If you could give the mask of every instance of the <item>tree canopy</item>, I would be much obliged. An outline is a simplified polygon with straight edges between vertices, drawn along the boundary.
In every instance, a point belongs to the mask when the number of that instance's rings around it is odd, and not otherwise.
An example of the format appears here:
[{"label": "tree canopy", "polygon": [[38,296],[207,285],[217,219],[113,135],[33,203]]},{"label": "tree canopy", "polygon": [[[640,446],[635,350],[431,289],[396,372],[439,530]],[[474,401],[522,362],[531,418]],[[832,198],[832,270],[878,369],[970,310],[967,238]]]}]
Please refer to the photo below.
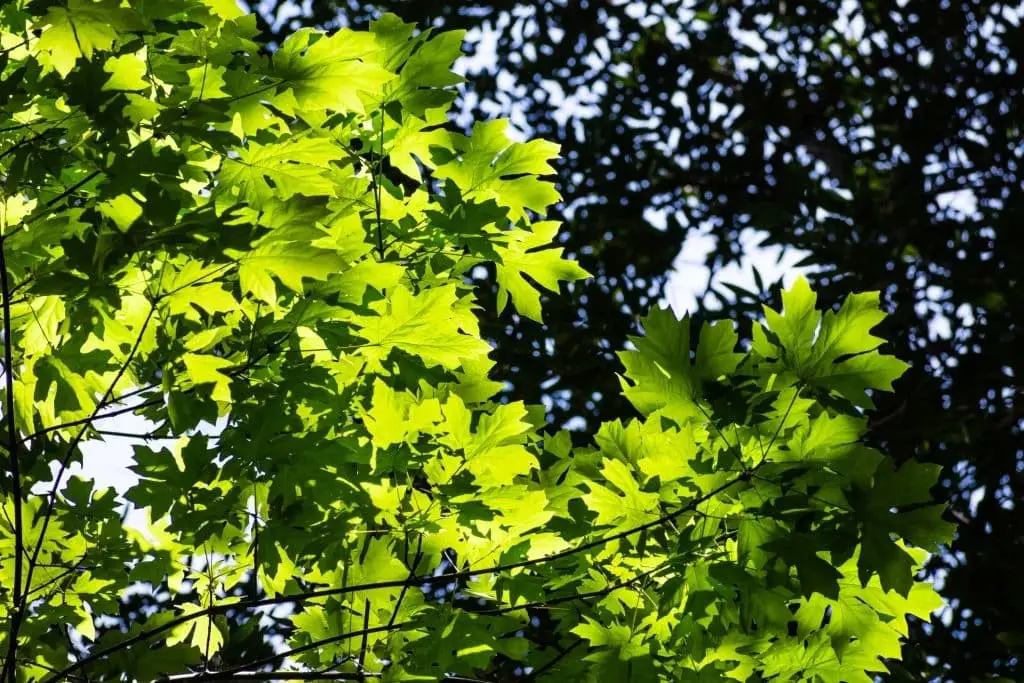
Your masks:
[{"label": "tree canopy", "polygon": [[[603,422],[583,446],[545,419],[544,407],[506,398],[478,316],[509,307],[524,319],[544,318],[540,291],[578,288],[589,274],[554,245],[559,225],[543,216],[559,195],[550,179],[558,146],[542,140],[514,143],[503,120],[479,120],[465,136],[448,124],[461,32],[431,33],[384,14],[365,31],[300,29],[264,51],[255,17],[222,0],[70,1],[9,3],[0,9],[3,97],[0,274],[3,320],[4,513],[0,519],[0,647],[5,681],[334,679],[369,680],[721,680],[868,681],[898,654],[909,614],[925,620],[941,601],[914,572],[953,530],[930,495],[938,467],[895,460],[863,442],[870,410],[908,366],[879,350],[884,340],[871,332],[884,318],[878,292],[849,295],[837,308],[821,311],[809,283],[801,279],[758,321],[698,323],[654,307],[620,356],[620,390],[635,416]],[[127,521],[114,492],[68,472],[86,441],[112,436],[111,419],[128,411],[147,417],[153,431],[133,435],[136,484],[126,495],[141,517]],[[486,263],[495,272],[495,301],[480,302],[470,273]],[[152,596],[145,610],[125,610],[139,592]],[[242,656],[254,637],[272,652]]]},{"label": "tree canopy", "polygon": [[[753,241],[799,250],[816,270],[807,275],[826,301],[850,291],[879,290],[889,316],[880,332],[912,366],[891,397],[882,397],[867,438],[900,458],[917,457],[943,466],[942,489],[961,525],[952,546],[930,558],[928,572],[950,605],[942,621],[916,626],[903,658],[908,669],[888,680],[1023,679],[1020,582],[1023,447],[1019,380],[1020,286],[1021,132],[1023,35],[1020,3],[986,0],[890,0],[615,2],[605,0],[522,2],[503,0],[416,3],[352,2],[258,3],[263,31],[271,39],[304,24],[359,24],[381,9],[400,8],[407,19],[471,30],[467,43],[483,65],[460,104],[475,117],[497,113],[512,117],[522,129],[560,142],[557,184],[564,198],[552,211],[566,223],[559,239],[594,277],[550,302],[546,329],[506,317],[482,320],[485,336],[496,340],[513,333],[523,344],[497,347],[495,358],[513,373],[509,397],[550,401],[549,419],[593,433],[601,419],[624,417],[632,410],[606,372],[634,322],[661,294],[673,262],[688,239],[714,245],[703,262],[681,264],[679,277],[698,287],[749,253]],[[769,281],[753,293],[730,288],[718,277],[694,315],[704,318],[758,316],[761,303],[778,304],[780,288]]]}]

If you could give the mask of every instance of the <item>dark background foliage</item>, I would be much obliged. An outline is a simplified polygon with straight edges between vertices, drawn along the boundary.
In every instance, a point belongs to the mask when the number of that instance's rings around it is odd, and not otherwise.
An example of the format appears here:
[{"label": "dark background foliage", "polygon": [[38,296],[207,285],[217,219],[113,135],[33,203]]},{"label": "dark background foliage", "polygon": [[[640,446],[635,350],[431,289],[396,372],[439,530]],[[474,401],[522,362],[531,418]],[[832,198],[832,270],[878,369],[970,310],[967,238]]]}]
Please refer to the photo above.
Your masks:
[{"label": "dark background foliage", "polygon": [[[707,1],[627,3],[604,0],[509,1],[274,2],[253,2],[266,37],[279,40],[299,26],[362,25],[383,9],[425,26],[472,29],[465,48],[480,55],[484,70],[471,73],[462,108],[477,119],[510,114],[523,131],[563,144],[558,180],[564,200],[553,217],[563,219],[566,249],[597,277],[546,303],[544,327],[506,314],[485,320],[485,333],[499,342],[496,357],[516,399],[552,402],[552,420],[584,432],[603,420],[633,416],[618,390],[614,353],[635,330],[635,318],[657,302],[685,239],[707,233],[716,239],[705,265],[715,272],[742,258],[755,228],[766,244],[804,250],[822,301],[836,301],[850,291],[881,290],[891,315],[881,333],[913,368],[878,406],[870,438],[897,457],[912,456],[944,466],[941,496],[962,526],[952,547],[928,566],[951,607],[944,619],[916,627],[891,681],[1023,680],[1024,588],[1019,578],[1024,562],[1024,450],[1018,343],[1024,305],[1020,296],[1024,259],[1017,234],[1024,222],[1022,183],[1024,12],[1016,3],[973,0]],[[776,303],[778,287],[766,282],[751,294],[720,286],[706,288],[696,314],[708,318],[750,315],[763,302]]]}]

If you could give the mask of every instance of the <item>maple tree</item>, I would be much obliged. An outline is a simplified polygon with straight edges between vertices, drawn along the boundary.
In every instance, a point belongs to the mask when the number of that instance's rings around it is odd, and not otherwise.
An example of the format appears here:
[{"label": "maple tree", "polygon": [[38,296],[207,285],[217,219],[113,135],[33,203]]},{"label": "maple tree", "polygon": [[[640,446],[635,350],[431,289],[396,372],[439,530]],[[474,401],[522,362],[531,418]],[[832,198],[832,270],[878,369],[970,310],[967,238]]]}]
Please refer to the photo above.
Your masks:
[{"label": "maple tree", "polygon": [[[877,294],[856,294],[822,314],[806,281],[799,280],[750,332],[749,347],[725,320],[696,329],[664,309],[651,310],[622,359],[621,390],[640,416],[604,423],[586,448],[545,423],[543,407],[501,400],[468,273],[485,262],[495,267],[499,307],[542,321],[542,290],[553,292],[588,275],[552,245],[558,226],[542,216],[558,196],[548,179],[558,147],[543,141],[513,142],[503,121],[478,122],[467,136],[446,124],[462,33],[432,34],[385,14],[364,31],[296,31],[271,56],[255,41],[256,21],[228,0],[12,2],[0,9],[3,93],[0,271],[4,337],[4,513],[0,518],[0,642],[4,681],[196,680],[542,680],[567,675],[595,681],[870,681],[899,650],[908,614],[925,619],[942,603],[914,572],[951,532],[930,496],[936,467],[893,459],[861,443],[874,392],[889,390],[906,365],[881,351],[872,330],[883,318]],[[130,411],[148,418],[154,429],[134,436],[136,485],[125,496],[145,519],[128,523],[115,493],[69,471],[84,441],[103,439],[109,419]],[[274,645],[268,654],[227,663],[222,655],[253,634]],[[140,590],[154,596],[153,607],[117,629],[109,623]]]}]

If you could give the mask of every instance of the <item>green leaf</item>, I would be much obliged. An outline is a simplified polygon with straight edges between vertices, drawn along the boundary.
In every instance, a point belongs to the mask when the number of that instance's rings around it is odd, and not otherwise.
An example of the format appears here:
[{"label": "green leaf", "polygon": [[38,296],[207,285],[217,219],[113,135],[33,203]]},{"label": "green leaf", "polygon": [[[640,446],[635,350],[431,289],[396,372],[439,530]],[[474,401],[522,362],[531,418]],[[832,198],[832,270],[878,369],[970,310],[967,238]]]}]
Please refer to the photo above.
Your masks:
[{"label": "green leaf", "polygon": [[702,327],[694,361],[699,377],[705,380],[714,380],[720,377],[731,375],[736,369],[743,358],[743,354],[737,353],[738,335],[730,321],[717,321]]},{"label": "green leaf", "polygon": [[195,385],[210,384],[215,384],[210,395],[215,401],[231,402],[231,378],[221,371],[232,366],[231,362],[223,358],[211,355],[187,353],[182,356],[187,375]]},{"label": "green leaf", "polygon": [[630,341],[636,346],[636,351],[620,351],[618,355],[626,370],[623,382],[623,393],[643,415],[664,415],[679,424],[701,417],[701,410],[696,401],[699,394],[700,379],[690,360],[690,318],[677,319],[669,309],[655,308],[640,322],[645,332],[644,337],[631,337]]},{"label": "green leaf", "polygon": [[513,142],[507,135],[508,121],[496,120],[487,123],[479,122],[474,125],[471,136],[462,144],[459,158],[437,167],[435,177],[451,180],[462,189],[464,198],[482,201],[493,199],[501,206],[509,208],[511,221],[515,222],[524,217],[526,208],[540,213],[561,197],[550,182],[540,180],[535,176],[551,174],[554,170],[550,163],[557,154],[558,146],[552,143],[538,140],[527,143]]},{"label": "green leaf", "polygon": [[452,65],[461,54],[461,47],[466,32],[462,30],[444,32],[424,42],[404,63],[397,81],[390,81],[384,93],[385,100],[399,102],[409,111],[420,117],[429,109],[448,105],[455,97],[455,91],[444,89],[462,83],[465,79],[451,71]]},{"label": "green leaf", "polygon": [[755,326],[753,348],[762,356],[771,357],[777,354],[771,348],[776,345],[781,353],[781,362],[798,377],[809,384],[837,392],[856,406],[868,408],[873,406],[868,393],[871,389],[892,391],[892,382],[906,371],[907,364],[877,351],[883,340],[869,333],[884,317],[879,307],[879,293],[853,294],[846,299],[838,312],[827,311],[823,318],[815,308],[816,298],[805,279],[801,277],[783,295],[783,313],[764,307],[768,328],[776,341],[770,341],[760,326]]},{"label": "green leaf", "polygon": [[68,0],[66,6],[49,7],[45,16],[38,22],[43,31],[33,50],[48,53],[50,63],[63,78],[71,72],[79,58],[92,59],[94,53],[111,49],[118,37],[119,32],[124,31],[136,24],[130,11],[122,8],[117,0]]},{"label": "green leaf", "polygon": [[104,70],[112,75],[103,86],[102,90],[114,90],[129,91],[144,90],[150,87],[145,77],[147,72],[145,49],[137,53],[111,57],[104,63]]},{"label": "green leaf", "polygon": [[787,564],[795,568],[803,591],[803,595],[808,597],[815,593],[835,600],[839,594],[839,581],[843,574],[832,564],[819,556],[821,550],[816,546],[814,538],[802,533],[791,533],[783,537],[761,544],[761,548],[767,551],[774,552]]},{"label": "green leaf", "polygon": [[5,197],[0,204],[0,234],[6,235],[11,228],[21,223],[24,218],[32,213],[36,206],[37,201],[33,199],[27,201],[24,197],[17,195]]},{"label": "green leaf", "polygon": [[435,127],[448,121],[446,109],[438,108],[423,112],[423,118],[408,116],[393,136],[387,149],[389,162],[404,174],[418,181],[422,180],[418,162],[430,168],[435,168],[434,159],[434,150],[445,150],[454,153],[454,142],[452,134],[443,128]]},{"label": "green leaf", "polygon": [[274,104],[287,114],[294,114],[296,110],[316,111],[324,110],[365,113],[364,101],[380,102],[384,87],[396,76],[368,59],[378,48],[374,35],[342,29],[327,37],[308,29],[300,29],[288,37],[274,54],[272,73],[283,85],[281,92],[273,98]]},{"label": "green leaf", "polygon": [[597,514],[595,523],[601,525],[616,524],[620,527],[629,528],[650,522],[658,516],[655,512],[659,499],[658,494],[642,492],[632,473],[622,461],[604,459],[600,472],[605,481],[612,485],[614,489],[595,482],[586,482],[589,492],[582,497],[588,509]]},{"label": "green leaf", "polygon": [[229,93],[224,90],[227,84],[224,77],[225,70],[222,66],[206,64],[187,70],[189,83],[192,88],[195,97],[199,100],[207,100],[228,97]]},{"label": "green leaf", "polygon": [[454,286],[435,287],[415,294],[400,285],[389,293],[389,298],[370,304],[376,315],[358,318],[355,322],[358,336],[367,342],[358,352],[365,357],[378,362],[386,358],[394,348],[421,358],[429,366],[438,365],[448,368],[458,368],[462,360],[483,357],[490,351],[489,344],[464,332],[474,329],[467,317],[468,311],[459,311],[457,292]]},{"label": "green leaf", "polygon": [[[169,648],[179,643],[187,641],[191,646],[200,650],[205,658],[215,655],[224,646],[224,637],[220,630],[215,623],[213,617],[206,616],[187,622],[175,627],[166,641]],[[187,616],[201,611],[201,606],[196,604],[186,604],[182,610],[182,616]]]},{"label": "green leaf", "polygon": [[[521,402],[499,405],[493,413],[481,414],[475,431],[471,434],[466,432],[458,433],[450,443],[459,445],[464,451],[468,469],[473,475],[478,485],[484,488],[511,485],[516,476],[526,474],[539,465],[538,460],[522,446],[523,435],[530,430],[530,424],[524,420],[527,414],[525,407]],[[445,415],[452,415],[450,411],[461,403],[461,399],[453,396],[445,407]],[[465,424],[465,416],[461,416],[459,424]]]},{"label": "green leaf", "polygon": [[127,194],[123,194],[101,203],[97,207],[101,213],[111,219],[122,232],[126,232],[143,213],[142,207],[134,198]]},{"label": "green leaf", "polygon": [[591,647],[609,647],[617,650],[617,655],[621,660],[625,661],[642,655],[644,651],[642,637],[634,635],[626,625],[617,625],[606,626],[586,616],[585,622],[573,628],[572,632],[588,641]]},{"label": "green leaf", "polygon": [[571,282],[591,276],[574,262],[562,258],[563,248],[541,248],[550,243],[557,232],[558,223],[548,221],[534,224],[530,232],[518,230],[503,234],[510,240],[508,246],[495,246],[500,258],[497,268],[498,296],[498,311],[503,311],[510,297],[518,313],[538,322],[543,322],[540,301],[540,292],[525,279],[525,274],[546,290],[557,293],[561,281]]},{"label": "green leaf", "polygon": [[336,254],[328,251],[310,248],[307,244],[296,242],[266,242],[250,252],[239,253],[239,278],[242,290],[258,300],[271,304],[277,301],[277,289],[274,283],[273,276],[289,289],[300,294],[304,291],[303,279],[325,280],[340,270],[344,264],[344,260]]},{"label": "green leaf", "polygon": [[[878,467],[872,486],[857,499],[857,514],[863,522],[863,546],[859,567],[861,580],[866,582],[873,573],[878,573],[884,590],[894,589],[907,596],[913,584],[913,570],[916,563],[905,547],[893,539],[894,533],[909,542],[932,551],[937,551],[940,544],[951,542],[955,527],[942,519],[943,506],[934,503],[930,490],[937,484],[940,468],[936,465],[909,461],[897,470],[887,458]],[[909,510],[902,510],[900,506],[909,506]]]},{"label": "green leaf", "polygon": [[306,138],[278,144],[261,145],[252,141],[239,151],[236,159],[225,159],[218,177],[219,184],[218,196],[248,203],[258,208],[269,205],[276,199],[288,199],[296,195],[311,196],[334,196],[337,188],[325,171],[330,167],[330,163],[343,157],[341,150],[329,140],[310,138]]}]

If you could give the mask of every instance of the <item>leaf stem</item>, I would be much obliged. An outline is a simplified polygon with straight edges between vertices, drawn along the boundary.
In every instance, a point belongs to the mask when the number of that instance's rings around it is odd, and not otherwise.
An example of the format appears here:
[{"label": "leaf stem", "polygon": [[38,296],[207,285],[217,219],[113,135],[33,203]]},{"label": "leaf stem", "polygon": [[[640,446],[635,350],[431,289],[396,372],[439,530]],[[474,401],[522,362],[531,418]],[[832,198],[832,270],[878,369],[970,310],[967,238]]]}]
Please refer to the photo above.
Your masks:
[{"label": "leaf stem", "polygon": [[376,220],[377,244],[380,262],[383,262],[385,257],[382,229],[381,206],[381,177],[383,173],[383,152],[384,120],[384,105],[382,104],[379,110],[380,115],[379,140],[379,150],[378,154],[376,176],[374,184],[374,192],[376,216]]}]

